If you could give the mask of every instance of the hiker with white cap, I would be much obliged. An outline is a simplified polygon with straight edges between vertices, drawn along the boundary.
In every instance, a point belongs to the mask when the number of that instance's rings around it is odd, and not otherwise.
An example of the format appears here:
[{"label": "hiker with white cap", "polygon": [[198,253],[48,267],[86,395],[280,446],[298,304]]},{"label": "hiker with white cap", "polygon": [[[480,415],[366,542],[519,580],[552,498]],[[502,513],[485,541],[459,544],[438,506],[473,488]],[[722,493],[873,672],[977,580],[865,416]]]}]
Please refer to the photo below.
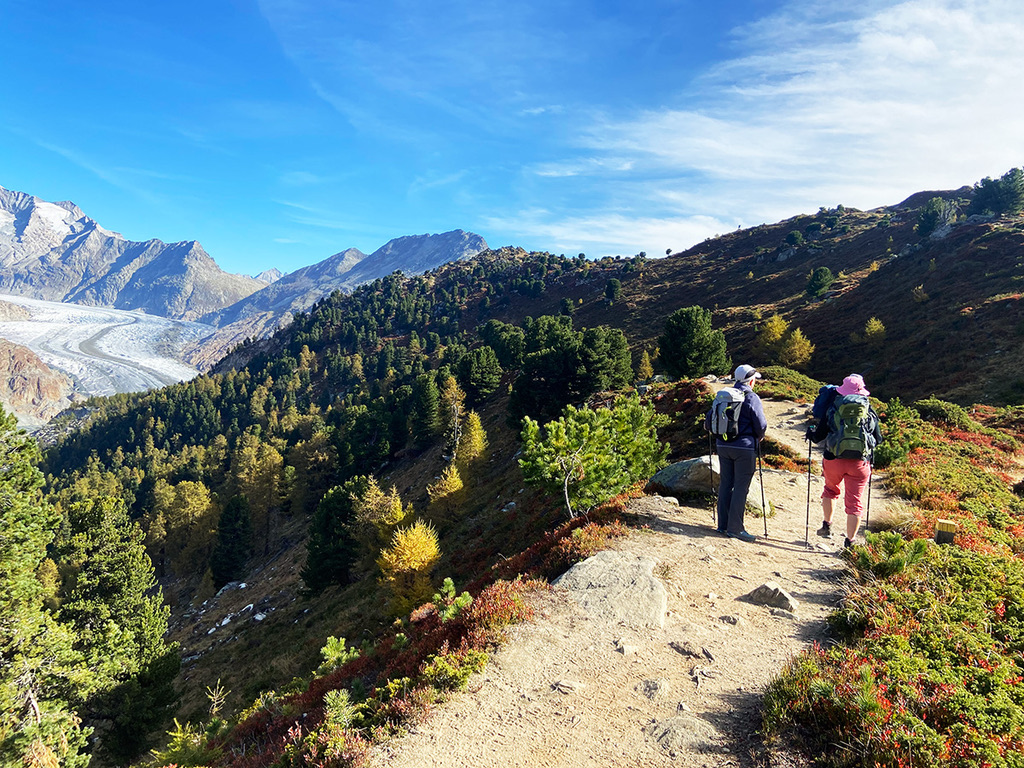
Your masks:
[{"label": "hiker with white cap", "polygon": [[714,405],[704,421],[709,432],[716,435],[716,449],[720,464],[720,480],[717,501],[717,529],[719,533],[748,542],[754,542],[757,538],[744,529],[744,515],[748,490],[755,471],[758,442],[763,438],[767,425],[760,398],[753,392],[752,385],[762,375],[752,366],[744,364],[737,367],[734,373],[735,385],[731,389],[735,399],[718,412]]},{"label": "hiker with white cap", "polygon": [[813,443],[825,442],[823,469],[825,484],[822,494],[823,524],[816,534],[830,539],[834,500],[840,496],[840,485],[844,485],[844,504],[847,517],[844,547],[850,547],[854,541],[864,509],[863,496],[870,480],[874,449],[882,439],[878,417],[868,402],[869,393],[860,374],[851,374],[835,389],[834,398],[816,427],[807,429],[805,437]]}]

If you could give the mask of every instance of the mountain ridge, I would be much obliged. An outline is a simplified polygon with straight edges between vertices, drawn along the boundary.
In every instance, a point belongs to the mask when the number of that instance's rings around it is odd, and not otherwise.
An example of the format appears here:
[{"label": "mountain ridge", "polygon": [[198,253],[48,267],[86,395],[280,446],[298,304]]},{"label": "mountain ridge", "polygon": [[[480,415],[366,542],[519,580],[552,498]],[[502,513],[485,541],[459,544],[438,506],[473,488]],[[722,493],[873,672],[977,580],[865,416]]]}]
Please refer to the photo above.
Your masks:
[{"label": "mountain ridge", "polygon": [[130,241],[103,227],[70,201],[54,203],[0,186],[0,291],[40,299],[148,312],[175,319],[192,320],[235,302],[266,285],[252,277],[227,273],[221,269],[196,240],[168,244],[154,238],[143,242]]}]

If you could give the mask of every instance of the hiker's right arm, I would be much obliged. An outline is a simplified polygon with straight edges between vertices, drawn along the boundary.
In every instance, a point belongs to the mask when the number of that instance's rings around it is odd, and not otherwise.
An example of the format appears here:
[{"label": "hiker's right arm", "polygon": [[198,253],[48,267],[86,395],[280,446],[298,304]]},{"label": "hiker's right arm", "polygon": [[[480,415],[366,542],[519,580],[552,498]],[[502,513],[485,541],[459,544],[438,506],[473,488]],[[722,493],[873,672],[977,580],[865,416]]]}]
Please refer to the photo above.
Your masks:
[{"label": "hiker's right arm", "polygon": [[809,427],[805,433],[805,439],[809,440],[813,443],[817,444],[823,441],[827,435],[828,431],[826,418],[820,419],[815,427]]}]

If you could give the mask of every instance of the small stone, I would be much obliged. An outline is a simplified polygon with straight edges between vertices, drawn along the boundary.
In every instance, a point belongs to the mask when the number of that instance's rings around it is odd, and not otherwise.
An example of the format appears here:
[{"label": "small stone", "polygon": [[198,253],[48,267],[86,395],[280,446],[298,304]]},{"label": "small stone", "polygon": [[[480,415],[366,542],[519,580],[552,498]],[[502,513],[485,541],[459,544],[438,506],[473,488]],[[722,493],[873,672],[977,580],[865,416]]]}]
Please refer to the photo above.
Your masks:
[{"label": "small stone", "polygon": [[653,700],[663,698],[670,692],[670,685],[667,680],[657,679],[651,679],[643,681],[637,685],[636,689],[649,699]]},{"label": "small stone", "polygon": [[719,599],[719,596],[715,593],[710,591],[707,595],[707,599],[711,601],[713,601]]},{"label": "small stone", "polygon": [[684,701],[680,701],[677,706],[677,711],[688,712],[692,712],[692,708]]},{"label": "small stone", "polygon": [[799,605],[798,601],[774,582],[768,581],[740,598],[756,604],[779,608],[790,611],[796,611]]},{"label": "small stone", "polygon": [[621,645],[617,650],[624,656],[634,656],[638,651],[637,646],[629,645]]},{"label": "small stone", "polygon": [[669,644],[670,648],[685,656],[696,658],[701,655],[701,651],[692,643],[688,641],[670,641]]},{"label": "small stone", "polygon": [[586,687],[584,683],[570,680],[560,680],[552,684],[552,688],[562,693],[571,693],[580,691]]},{"label": "small stone", "polygon": [[741,616],[728,614],[720,617],[720,621],[724,623],[729,624],[735,626],[743,626],[747,623]]}]

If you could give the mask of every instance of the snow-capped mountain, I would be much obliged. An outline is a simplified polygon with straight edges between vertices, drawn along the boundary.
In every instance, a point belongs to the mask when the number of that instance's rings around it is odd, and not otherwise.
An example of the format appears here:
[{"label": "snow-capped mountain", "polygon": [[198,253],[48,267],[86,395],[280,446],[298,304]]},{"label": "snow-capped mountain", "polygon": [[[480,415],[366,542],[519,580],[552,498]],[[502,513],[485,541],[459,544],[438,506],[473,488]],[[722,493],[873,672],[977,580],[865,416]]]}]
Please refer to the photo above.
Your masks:
[{"label": "snow-capped mountain", "polygon": [[251,277],[223,272],[197,241],[166,244],[156,239],[137,243],[99,225],[72,202],[50,203],[28,194],[0,188],[0,292],[53,301],[131,310],[138,309],[168,318],[191,320],[230,305],[267,285]]},{"label": "snow-capped mountain", "polygon": [[406,236],[393,239],[368,256],[354,247],[338,253],[322,261],[288,274],[257,292],[228,307],[201,318],[202,322],[217,326],[219,330],[189,352],[185,360],[205,371],[243,339],[265,337],[290,321],[293,313],[306,310],[319,300],[338,290],[349,292],[360,285],[400,270],[405,274],[417,275],[452,261],[470,258],[489,247],[481,236],[461,230],[454,230],[445,233]]}]

